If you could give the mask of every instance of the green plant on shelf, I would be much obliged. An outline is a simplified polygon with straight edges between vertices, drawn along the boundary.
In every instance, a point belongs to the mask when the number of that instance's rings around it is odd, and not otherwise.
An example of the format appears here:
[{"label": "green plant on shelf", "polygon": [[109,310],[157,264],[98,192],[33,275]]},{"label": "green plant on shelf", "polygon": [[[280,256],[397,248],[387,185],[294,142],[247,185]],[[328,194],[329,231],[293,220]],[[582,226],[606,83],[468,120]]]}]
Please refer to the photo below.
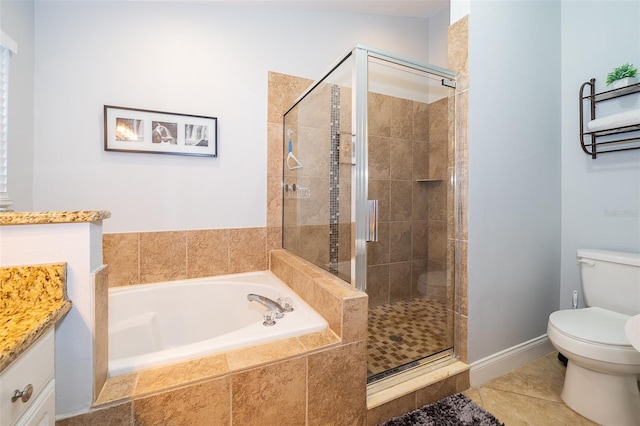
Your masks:
[{"label": "green plant on shelf", "polygon": [[616,68],[611,72],[607,76],[606,84],[609,85],[618,80],[629,77],[636,77],[638,69],[632,65],[634,64],[627,63]]}]

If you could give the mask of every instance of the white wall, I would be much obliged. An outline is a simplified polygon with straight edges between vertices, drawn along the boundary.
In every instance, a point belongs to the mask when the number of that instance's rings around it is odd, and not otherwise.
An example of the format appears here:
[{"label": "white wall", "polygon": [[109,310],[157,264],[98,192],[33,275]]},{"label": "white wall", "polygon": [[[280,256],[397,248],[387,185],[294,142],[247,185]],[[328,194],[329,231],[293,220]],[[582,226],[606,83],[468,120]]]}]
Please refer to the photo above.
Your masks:
[{"label": "white wall", "polygon": [[[591,78],[596,78],[596,91],[605,90],[606,75],[614,68],[630,61],[640,68],[640,1],[596,1],[566,2],[562,3],[562,131],[562,271],[560,306],[564,308],[570,307],[572,290],[580,288],[579,270],[575,262],[576,250],[583,247],[640,252],[640,150],[601,155],[594,159],[582,152],[579,143],[578,124],[579,120],[578,97],[580,85]],[[640,108],[640,96],[634,95],[634,99],[626,98],[625,102],[633,102],[636,108]]]},{"label": "white wall", "polygon": [[34,134],[34,31],[33,23],[34,15],[34,4],[29,1],[13,1],[1,0],[0,5],[0,26],[4,32],[12,38],[18,45],[18,55],[11,56],[9,74],[10,83],[9,85],[8,126],[8,193],[13,202],[12,210],[28,211],[33,209],[33,168]]},{"label": "white wall", "polygon": [[560,267],[560,142],[561,107],[560,100],[560,2],[519,1],[515,2],[472,1],[469,26],[469,227],[468,269],[469,291],[469,318],[468,329],[469,361],[473,362],[545,334],[548,314],[558,307]]},{"label": "white wall", "polygon": [[428,40],[429,44],[428,53],[428,60],[429,64],[447,68],[448,64],[448,40],[447,36],[450,23],[450,7],[445,7],[428,19]]},{"label": "white wall", "polygon": [[[34,210],[103,209],[112,211],[112,218],[104,222],[105,233],[124,232],[264,226],[266,222],[266,158],[267,80],[268,70],[317,79],[342,55],[358,42],[428,62],[428,20],[419,19],[249,8],[196,3],[145,2],[35,2],[36,71],[36,106],[34,180]],[[214,159],[163,155],[103,152],[102,108],[104,104],[213,116],[219,118],[219,157]]]}]

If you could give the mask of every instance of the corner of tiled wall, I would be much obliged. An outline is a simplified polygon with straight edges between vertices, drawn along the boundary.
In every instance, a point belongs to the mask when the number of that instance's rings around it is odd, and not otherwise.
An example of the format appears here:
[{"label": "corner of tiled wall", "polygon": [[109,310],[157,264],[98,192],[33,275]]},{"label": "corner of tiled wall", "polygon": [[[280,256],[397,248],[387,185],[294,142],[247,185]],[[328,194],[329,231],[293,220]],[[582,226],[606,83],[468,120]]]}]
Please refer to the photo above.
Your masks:
[{"label": "corner of tiled wall", "polygon": [[94,366],[93,370],[94,374],[94,393],[93,400],[95,401],[107,379],[108,373],[108,267],[103,265],[91,275],[94,298],[94,319],[93,323],[94,327],[93,333],[94,337]]},{"label": "corner of tiled wall", "polygon": [[467,15],[450,26],[448,30],[448,67],[456,72],[455,109],[455,166],[451,171],[455,173],[456,191],[456,198],[449,201],[454,203],[455,215],[454,219],[455,233],[450,236],[449,244],[456,254],[457,263],[455,272],[456,276],[457,294],[455,320],[457,324],[455,337],[457,352],[462,362],[467,362],[468,358],[467,341],[468,319],[468,287],[467,264],[468,234],[467,222],[468,176],[468,103],[469,81],[468,54],[468,30],[469,16]]}]

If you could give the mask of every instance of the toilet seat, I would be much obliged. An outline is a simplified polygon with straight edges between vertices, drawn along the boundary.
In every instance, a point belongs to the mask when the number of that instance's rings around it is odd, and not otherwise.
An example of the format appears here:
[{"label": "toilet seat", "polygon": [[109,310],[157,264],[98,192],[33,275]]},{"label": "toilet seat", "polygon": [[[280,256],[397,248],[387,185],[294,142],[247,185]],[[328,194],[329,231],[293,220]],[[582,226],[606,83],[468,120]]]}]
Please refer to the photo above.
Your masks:
[{"label": "toilet seat", "polygon": [[585,342],[618,346],[631,346],[624,332],[625,325],[630,316],[597,307],[590,307],[582,309],[562,310],[554,312],[550,315],[549,320],[557,329],[568,336]]},{"label": "toilet seat", "polygon": [[581,309],[562,310],[554,312],[549,316],[547,332],[551,341],[561,353],[565,351],[594,360],[610,363],[640,366],[640,353],[634,349],[624,334],[624,326],[629,316],[597,307],[590,307]]}]

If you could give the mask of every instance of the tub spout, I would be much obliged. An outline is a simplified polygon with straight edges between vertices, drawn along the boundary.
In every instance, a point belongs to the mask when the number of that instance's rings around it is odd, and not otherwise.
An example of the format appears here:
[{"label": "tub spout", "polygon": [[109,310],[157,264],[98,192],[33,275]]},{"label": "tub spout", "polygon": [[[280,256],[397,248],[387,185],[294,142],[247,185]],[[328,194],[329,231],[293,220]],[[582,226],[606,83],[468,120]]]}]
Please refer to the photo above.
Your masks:
[{"label": "tub spout", "polygon": [[247,297],[248,300],[257,302],[270,309],[276,312],[276,318],[283,318],[285,310],[280,304],[269,298],[256,294],[248,294]]}]

